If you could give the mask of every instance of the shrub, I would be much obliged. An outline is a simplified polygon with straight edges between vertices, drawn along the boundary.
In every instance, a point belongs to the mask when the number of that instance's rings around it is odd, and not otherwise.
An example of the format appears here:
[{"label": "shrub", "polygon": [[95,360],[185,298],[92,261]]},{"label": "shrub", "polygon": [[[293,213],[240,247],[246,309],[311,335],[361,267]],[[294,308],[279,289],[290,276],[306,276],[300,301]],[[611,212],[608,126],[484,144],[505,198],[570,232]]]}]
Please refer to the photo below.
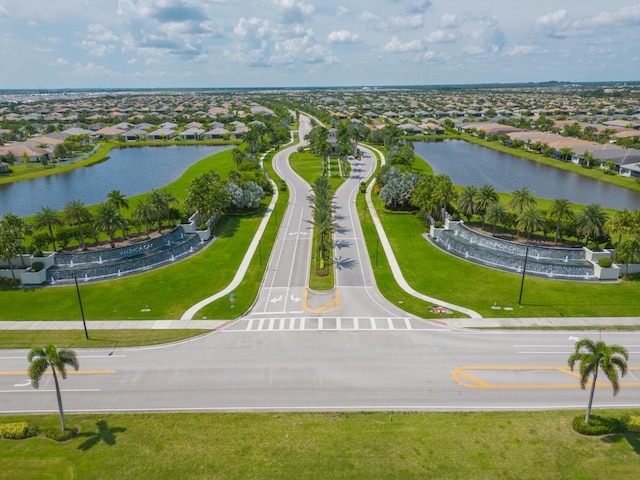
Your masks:
[{"label": "shrub", "polygon": [[42,434],[48,438],[59,442],[66,441],[71,439],[75,437],[78,431],[76,427],[67,428],[63,431],[57,428],[53,427],[54,428],[47,428],[42,430]]},{"label": "shrub", "polygon": [[31,268],[34,272],[38,272],[42,270],[44,267],[44,263],[42,262],[36,261],[31,264]]},{"label": "shrub", "polygon": [[627,431],[635,433],[640,433],[640,416],[631,416],[626,419],[626,427]]},{"label": "shrub", "polygon": [[602,268],[609,268],[612,266],[613,262],[611,258],[605,257],[603,258],[599,258],[598,261],[598,265]]},{"label": "shrub", "polygon": [[367,186],[365,182],[360,182],[360,193],[366,193]]},{"label": "shrub", "polygon": [[42,250],[38,249],[34,251],[33,256],[36,257],[43,257],[43,253]]},{"label": "shrub", "polygon": [[619,419],[611,417],[602,417],[594,415],[591,416],[588,424],[584,424],[584,415],[575,416],[572,422],[572,426],[575,431],[584,435],[602,435],[616,433],[624,433],[626,430],[624,422]]},{"label": "shrub", "polygon": [[443,225],[442,221],[438,221],[440,220],[436,221],[434,225],[436,229],[437,228],[442,228],[443,226]]},{"label": "shrub", "polygon": [[28,429],[28,422],[14,422],[12,423],[0,424],[0,438],[13,439],[19,439],[26,438]]}]

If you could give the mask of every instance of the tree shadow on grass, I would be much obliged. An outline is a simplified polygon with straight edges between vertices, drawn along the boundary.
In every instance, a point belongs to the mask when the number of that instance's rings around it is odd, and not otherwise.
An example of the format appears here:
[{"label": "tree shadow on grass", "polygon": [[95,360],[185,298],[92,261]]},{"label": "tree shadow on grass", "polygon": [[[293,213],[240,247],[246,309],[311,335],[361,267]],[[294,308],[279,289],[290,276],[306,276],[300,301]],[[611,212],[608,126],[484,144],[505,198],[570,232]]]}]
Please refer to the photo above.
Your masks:
[{"label": "tree shadow on grass", "polygon": [[100,419],[96,424],[98,431],[94,433],[88,432],[79,434],[78,437],[89,437],[77,447],[79,450],[86,451],[93,447],[101,441],[110,446],[115,445],[116,441],[115,434],[125,432],[127,428],[119,427],[115,427],[109,428],[106,421]]},{"label": "tree shadow on grass", "polygon": [[626,433],[624,434],[618,434],[608,435],[602,438],[601,442],[611,444],[618,443],[622,441],[627,441],[631,447],[632,447],[636,454],[640,455],[640,434],[630,433]]}]

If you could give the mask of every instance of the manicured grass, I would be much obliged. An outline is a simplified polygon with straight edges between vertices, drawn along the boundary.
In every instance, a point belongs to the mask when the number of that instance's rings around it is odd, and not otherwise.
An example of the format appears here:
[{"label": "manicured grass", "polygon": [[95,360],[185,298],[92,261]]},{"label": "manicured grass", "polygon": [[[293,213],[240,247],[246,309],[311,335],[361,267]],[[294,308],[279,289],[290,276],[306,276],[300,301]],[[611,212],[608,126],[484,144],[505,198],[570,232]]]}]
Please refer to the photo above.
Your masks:
[{"label": "manicured grass", "polygon": [[[521,276],[487,268],[456,258],[441,251],[422,238],[427,227],[411,212],[385,212],[378,199],[374,199],[387,235],[405,277],[411,286],[424,294],[472,309],[487,317],[626,316],[635,316],[640,309],[640,283],[631,281],[610,283],[594,282],[576,282],[526,277],[524,286],[523,305],[518,306]],[[493,303],[504,308],[499,310],[491,309]],[[504,307],[512,307],[513,311],[505,311]]]},{"label": "manicured grass", "polygon": [[[49,439],[0,440],[3,461],[0,478],[49,478],[62,479],[135,478],[246,479],[253,478],[284,479],[425,479],[495,479],[499,478],[576,479],[630,479],[640,477],[640,434],[618,434],[592,437],[579,435],[572,430],[571,422],[577,411],[444,413],[361,413],[202,413],[66,415],[67,425],[80,427],[79,437],[59,444]],[[1,422],[25,421],[54,429],[59,425],[57,415],[2,417]],[[639,414],[638,410],[597,411],[597,414],[620,417]],[[55,398],[43,399],[55,406]]]},{"label": "manicured grass", "polygon": [[[252,305],[256,298],[280,225],[281,220],[288,205],[289,193],[288,189],[284,191],[279,189],[279,197],[273,213],[264,232],[258,249],[252,259],[249,267],[242,282],[234,292],[235,296],[232,304],[228,298],[222,298],[205,307],[197,314],[197,318],[222,319],[237,318],[247,311]],[[272,165],[273,152],[265,158],[263,165],[268,174],[274,181],[276,185],[280,185],[280,178],[275,172]],[[253,228],[250,238],[236,239],[245,245],[245,252],[248,247],[262,218],[263,213],[250,220],[250,224]],[[243,222],[249,222],[246,218]]]},{"label": "manicured grass", "polygon": [[[208,248],[194,256],[148,273],[99,283],[79,284],[86,318],[104,320],[127,319],[177,319],[193,304],[222,289],[230,283],[246,251],[269,201],[268,197],[257,212],[248,216],[226,215],[218,228],[218,238]],[[0,290],[0,320],[57,320],[80,319],[80,314],[74,286],[25,289]],[[185,190],[193,178],[202,173],[214,170],[224,178],[235,168],[230,149],[205,159],[190,167],[180,179],[165,188],[183,200]],[[151,312],[141,312],[148,301]],[[132,197],[129,201],[133,204],[138,197]]]},{"label": "manicured grass", "polygon": [[0,342],[0,349],[22,349],[52,343],[61,348],[114,348],[162,344],[181,340],[210,332],[210,330],[188,329],[122,330],[92,330],[88,328],[89,340],[85,339],[84,330],[40,330],[2,331]]}]

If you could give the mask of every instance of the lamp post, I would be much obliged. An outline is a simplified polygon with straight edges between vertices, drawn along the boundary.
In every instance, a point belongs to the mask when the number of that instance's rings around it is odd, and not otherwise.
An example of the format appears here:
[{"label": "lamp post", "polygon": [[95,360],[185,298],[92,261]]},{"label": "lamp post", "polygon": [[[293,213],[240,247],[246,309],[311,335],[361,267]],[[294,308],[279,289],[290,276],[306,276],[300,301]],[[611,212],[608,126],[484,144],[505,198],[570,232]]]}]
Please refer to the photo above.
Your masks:
[{"label": "lamp post", "polygon": [[526,271],[527,262],[528,258],[529,245],[527,242],[526,246],[524,264],[522,274],[522,275],[519,298],[518,304],[521,305],[521,302],[523,293],[523,289]]},{"label": "lamp post", "polygon": [[77,295],[79,303],[81,313],[83,324],[85,336],[85,337],[88,341],[89,339],[86,323],[84,312],[81,298],[78,284],[77,279],[77,275],[74,275],[75,287],[76,287]]}]

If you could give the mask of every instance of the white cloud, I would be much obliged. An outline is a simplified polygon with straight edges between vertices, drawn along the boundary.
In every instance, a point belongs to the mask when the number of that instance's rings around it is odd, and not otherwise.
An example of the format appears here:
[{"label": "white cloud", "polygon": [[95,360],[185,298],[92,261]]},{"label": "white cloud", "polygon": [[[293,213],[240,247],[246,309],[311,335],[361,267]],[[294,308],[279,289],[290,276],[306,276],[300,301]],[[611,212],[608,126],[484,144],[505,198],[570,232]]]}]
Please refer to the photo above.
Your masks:
[{"label": "white cloud", "polygon": [[598,27],[612,27],[624,25],[640,25],[640,3],[629,7],[624,7],[619,10],[614,12],[604,11],[593,18],[589,19],[584,22],[586,25],[590,25]]},{"label": "white cloud", "polygon": [[383,47],[383,51],[390,52],[403,52],[418,51],[424,49],[421,41],[416,39],[406,42],[402,42],[395,36]]},{"label": "white cloud", "polygon": [[93,40],[102,42],[117,41],[119,38],[101,24],[89,24],[87,28],[88,33],[86,38],[89,38]]},{"label": "white cloud", "polygon": [[300,1],[290,0],[273,0],[273,3],[281,9],[282,13],[282,19],[283,23],[303,23],[309,18],[314,11],[314,6]]},{"label": "white cloud", "polygon": [[566,29],[568,28],[569,24],[567,20],[567,10],[562,9],[555,12],[541,16],[536,19],[536,25],[537,29],[547,35],[554,37],[566,35]]},{"label": "white cloud", "polygon": [[90,77],[94,78],[107,77],[119,77],[120,73],[109,69],[101,65],[96,64],[92,62],[87,62],[89,63],[83,64],[79,63],[74,66],[74,70],[71,72],[71,76],[82,77]]},{"label": "white cloud", "polygon": [[508,50],[507,55],[512,56],[531,55],[536,54],[540,52],[540,48],[536,45],[515,45],[510,49]]},{"label": "white cloud", "polygon": [[360,36],[351,32],[347,30],[341,30],[337,31],[333,31],[328,35],[327,40],[330,43],[356,43],[360,41]]},{"label": "white cloud", "polygon": [[429,33],[425,39],[429,43],[450,43],[456,41],[458,38],[458,34],[454,31],[436,30]]},{"label": "white cloud", "polygon": [[106,55],[115,51],[115,46],[111,45],[102,44],[91,40],[82,40],[77,44],[83,49],[87,50],[90,56],[99,57],[103,57]]},{"label": "white cloud", "polygon": [[409,29],[411,30],[421,28],[423,25],[423,20],[422,15],[412,15],[408,16],[396,16],[392,17],[389,23],[389,26],[394,29]]},{"label": "white cloud", "polygon": [[342,6],[339,6],[336,11],[336,17],[339,19],[341,19],[345,17],[349,11],[346,7]]},{"label": "white cloud", "polygon": [[457,16],[453,14],[448,13],[442,15],[440,20],[440,24],[441,28],[447,29],[448,28],[454,28],[459,26],[458,18]]}]

